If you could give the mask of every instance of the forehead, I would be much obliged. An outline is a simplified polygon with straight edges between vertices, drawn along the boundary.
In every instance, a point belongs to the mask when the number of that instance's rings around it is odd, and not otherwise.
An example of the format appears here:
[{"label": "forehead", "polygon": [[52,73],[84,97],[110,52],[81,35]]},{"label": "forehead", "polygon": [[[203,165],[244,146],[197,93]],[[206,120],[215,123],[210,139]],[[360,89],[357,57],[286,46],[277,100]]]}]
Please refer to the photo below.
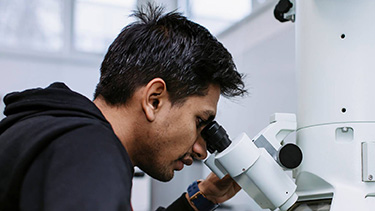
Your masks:
[{"label": "forehead", "polygon": [[185,107],[185,109],[190,109],[201,113],[208,116],[215,116],[216,114],[217,105],[220,97],[220,87],[216,85],[211,85],[208,87],[208,91],[206,95],[202,96],[193,96],[187,97],[182,107]]}]

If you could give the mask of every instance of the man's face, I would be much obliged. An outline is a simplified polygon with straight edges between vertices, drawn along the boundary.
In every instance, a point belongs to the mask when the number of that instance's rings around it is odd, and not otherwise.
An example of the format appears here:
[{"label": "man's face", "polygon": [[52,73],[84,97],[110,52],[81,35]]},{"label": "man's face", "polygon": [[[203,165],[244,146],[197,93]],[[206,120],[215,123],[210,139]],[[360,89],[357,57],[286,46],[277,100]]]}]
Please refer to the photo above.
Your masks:
[{"label": "man's face", "polygon": [[220,95],[220,87],[211,85],[208,90],[208,94],[204,96],[194,96],[188,97],[182,105],[176,105],[172,106],[170,102],[163,107],[146,135],[146,140],[142,140],[142,151],[138,155],[138,165],[141,169],[154,178],[163,181],[168,181],[173,178],[175,169],[178,171],[183,169],[184,165],[191,165],[194,157],[198,159],[204,159],[207,155],[206,144],[200,134],[201,131],[207,123],[213,119],[216,114],[217,105]]}]

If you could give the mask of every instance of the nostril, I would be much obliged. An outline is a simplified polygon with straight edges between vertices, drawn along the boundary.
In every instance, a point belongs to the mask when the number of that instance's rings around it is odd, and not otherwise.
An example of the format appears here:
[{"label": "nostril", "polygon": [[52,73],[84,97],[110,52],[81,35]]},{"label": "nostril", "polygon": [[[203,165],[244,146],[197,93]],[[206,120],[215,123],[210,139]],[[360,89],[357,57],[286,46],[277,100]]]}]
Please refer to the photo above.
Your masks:
[{"label": "nostril", "polygon": [[196,160],[203,160],[204,159],[204,155],[202,153],[198,153],[194,152],[192,156],[193,159]]}]

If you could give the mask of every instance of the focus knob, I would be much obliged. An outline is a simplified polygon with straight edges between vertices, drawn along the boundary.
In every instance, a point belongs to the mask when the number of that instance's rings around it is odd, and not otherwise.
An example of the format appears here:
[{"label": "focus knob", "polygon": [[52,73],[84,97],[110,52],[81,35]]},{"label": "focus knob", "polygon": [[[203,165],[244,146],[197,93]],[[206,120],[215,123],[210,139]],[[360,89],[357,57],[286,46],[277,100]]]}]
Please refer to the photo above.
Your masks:
[{"label": "focus knob", "polygon": [[301,164],[303,156],[302,153],[301,149],[296,145],[291,143],[289,143],[284,145],[279,149],[278,154],[278,162],[284,167],[289,169],[293,169],[297,167]]}]

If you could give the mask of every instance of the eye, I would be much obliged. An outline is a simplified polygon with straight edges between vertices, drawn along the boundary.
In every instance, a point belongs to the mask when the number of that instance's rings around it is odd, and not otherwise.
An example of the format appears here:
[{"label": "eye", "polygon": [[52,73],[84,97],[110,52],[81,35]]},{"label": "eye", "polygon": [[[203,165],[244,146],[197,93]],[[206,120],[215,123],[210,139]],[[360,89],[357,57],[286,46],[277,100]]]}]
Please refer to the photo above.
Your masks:
[{"label": "eye", "polygon": [[206,121],[199,117],[197,117],[196,124],[197,128],[199,128],[203,126],[206,122]]},{"label": "eye", "polygon": [[196,127],[199,128],[205,127],[207,125],[214,120],[215,116],[213,115],[209,115],[207,119],[207,117],[205,118],[200,117],[202,116],[196,116]]}]

